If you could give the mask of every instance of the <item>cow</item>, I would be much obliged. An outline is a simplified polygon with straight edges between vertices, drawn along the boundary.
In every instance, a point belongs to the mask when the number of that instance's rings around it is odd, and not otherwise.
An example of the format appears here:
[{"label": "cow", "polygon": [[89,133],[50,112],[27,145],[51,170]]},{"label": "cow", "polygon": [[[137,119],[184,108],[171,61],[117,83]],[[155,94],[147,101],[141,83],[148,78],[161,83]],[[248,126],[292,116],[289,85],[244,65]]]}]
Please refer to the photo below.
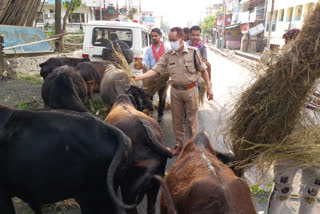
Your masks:
[{"label": "cow", "polygon": [[29,204],[36,214],[41,214],[41,206],[69,198],[75,198],[79,204],[83,214],[97,214],[114,213],[116,208],[114,203],[125,208],[132,208],[136,205],[125,205],[116,195],[114,181],[119,179],[126,171],[131,159],[132,152],[130,139],[119,129],[110,125],[88,113],[81,113],[65,110],[43,110],[33,111],[13,109],[0,105],[0,207],[1,213],[15,214],[11,198],[17,196]]},{"label": "cow", "polygon": [[88,111],[83,103],[87,94],[87,90],[85,82],[80,74],[76,72],[74,68],[70,66],[61,66],[54,69],[46,78],[42,86],[41,94],[44,101],[45,106],[47,106],[53,109],[67,109],[82,112]]},{"label": "cow", "polygon": [[[130,95],[123,94],[118,96],[110,112],[105,120],[109,124],[113,125],[123,131],[126,135],[130,137],[132,144],[133,156],[133,160],[126,174],[119,180],[123,199],[125,203],[133,203],[147,195],[148,201],[147,214],[155,214],[155,205],[159,188],[159,182],[155,180],[146,180],[138,189],[134,188],[134,184],[139,183],[140,178],[144,177],[145,173],[144,167],[153,175],[158,175],[163,177],[165,170],[167,159],[172,157],[171,150],[165,147],[160,127],[158,123],[152,118],[137,110],[136,107],[134,98]],[[127,214],[136,214],[137,210],[135,209],[127,210]],[[157,164],[153,164],[154,161]]]},{"label": "cow", "polygon": [[44,79],[56,68],[63,65],[68,65],[70,66],[77,67],[79,63],[84,62],[90,61],[90,59],[88,58],[74,58],[62,57],[59,57],[55,58],[51,58],[44,62],[39,65],[40,69],[41,67],[40,74],[43,78]]},{"label": "cow", "polygon": [[[241,178],[237,177],[231,169],[217,158],[216,153],[211,145],[206,133],[201,131],[184,145],[183,149],[172,168],[169,172],[165,180],[171,194],[178,214],[206,214],[210,213],[221,214],[255,214],[256,212],[250,197],[250,190],[248,184]],[[167,199],[161,194],[161,214],[169,214],[168,210]]]},{"label": "cow", "polygon": [[90,100],[93,96],[93,92],[99,92],[100,88],[100,84],[105,72],[107,67],[110,63],[102,61],[92,61],[90,62],[85,62],[79,63],[76,69],[81,75],[85,81],[87,86],[88,92],[87,96]]},{"label": "cow", "polygon": [[100,94],[101,98],[105,105],[108,111],[110,110],[116,99],[119,95],[124,94],[132,94],[136,101],[137,106],[138,104],[138,109],[141,110],[144,108],[152,109],[153,107],[151,101],[145,93],[144,90],[130,84],[130,80],[128,74],[124,71],[120,69],[117,69],[114,65],[110,64],[106,70],[100,86]]}]

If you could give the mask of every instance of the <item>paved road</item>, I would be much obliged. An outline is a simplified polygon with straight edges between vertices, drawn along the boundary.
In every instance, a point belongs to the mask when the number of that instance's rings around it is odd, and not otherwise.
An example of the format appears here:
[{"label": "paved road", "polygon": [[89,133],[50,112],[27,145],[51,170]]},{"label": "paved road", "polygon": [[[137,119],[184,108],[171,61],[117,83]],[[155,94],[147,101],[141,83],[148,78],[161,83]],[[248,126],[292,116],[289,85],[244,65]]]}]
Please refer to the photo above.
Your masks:
[{"label": "paved road", "polygon": [[[228,151],[228,149],[223,142],[223,127],[237,97],[253,80],[253,78],[249,71],[244,67],[233,62],[222,56],[209,51],[208,56],[209,60],[212,64],[212,80],[214,97],[214,101],[205,101],[199,112],[199,125],[200,130],[204,130],[209,134],[210,140],[214,148],[219,151]],[[175,138],[173,133],[170,109],[165,111],[164,119],[161,126],[166,144],[171,148],[173,148],[175,144]],[[258,212],[259,211],[267,211],[267,204],[268,194],[263,194],[258,197],[253,197],[253,201]],[[297,200],[291,199],[281,213],[290,214],[296,213],[298,205]],[[250,185],[257,183],[257,180],[254,169],[246,171],[245,178]],[[146,204],[145,201],[138,207],[139,213],[143,214],[146,213]],[[169,160],[167,166],[167,170],[170,170],[176,158],[173,159]],[[73,210],[68,212],[68,214],[80,214],[80,210]],[[294,182],[298,184],[299,174]],[[295,194],[297,191],[297,184],[294,188]],[[157,207],[157,213],[159,213],[159,201]],[[270,179],[266,178],[266,181],[270,183]],[[156,118],[156,113],[154,113],[154,117]],[[269,177],[271,180],[271,173]]]}]

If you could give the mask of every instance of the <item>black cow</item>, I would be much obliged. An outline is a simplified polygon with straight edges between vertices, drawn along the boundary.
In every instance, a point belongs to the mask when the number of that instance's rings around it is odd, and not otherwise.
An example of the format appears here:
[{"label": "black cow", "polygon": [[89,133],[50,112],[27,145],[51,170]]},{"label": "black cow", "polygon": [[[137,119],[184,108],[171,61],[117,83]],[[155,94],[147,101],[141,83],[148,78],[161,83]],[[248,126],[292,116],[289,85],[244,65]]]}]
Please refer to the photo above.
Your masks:
[{"label": "black cow", "polygon": [[[135,203],[136,201],[140,202],[146,193],[148,200],[148,214],[155,214],[155,205],[159,188],[159,182],[155,180],[145,179],[142,185],[135,186],[147,173],[153,175],[158,175],[162,177],[164,175],[167,159],[172,157],[171,151],[165,147],[160,127],[158,123],[152,118],[139,111],[135,107],[135,102],[133,98],[130,99],[131,95],[122,94],[118,97],[105,121],[117,127],[130,137],[132,142],[133,156],[133,161],[125,175],[119,180],[121,188],[123,200],[127,203]],[[127,210],[127,213],[135,214],[137,213],[137,209]]]},{"label": "black cow", "polygon": [[138,87],[131,85],[130,84],[130,88],[126,91],[126,94],[134,96],[133,97],[135,102],[136,108],[137,110],[142,111],[145,109],[152,110],[153,110],[153,105],[151,100],[145,92],[144,90]]},{"label": "black cow", "polygon": [[44,81],[41,92],[45,105],[51,108],[56,109],[67,109],[82,112],[88,111],[82,102],[83,102],[87,94],[87,90],[85,82],[80,74],[74,70],[74,68],[70,66],[60,66],[52,71],[47,77]]},{"label": "black cow", "polygon": [[51,58],[46,61],[45,62],[40,64],[39,67],[41,68],[40,73],[40,74],[43,78],[44,79],[56,68],[60,66],[67,65],[75,67],[77,67],[79,63],[89,61],[91,60],[88,58],[73,58],[63,57],[59,57],[57,58]]},{"label": "black cow", "polygon": [[60,111],[53,110],[47,111],[31,111],[10,109],[0,105],[0,209],[1,213],[15,214],[11,197],[17,196],[29,204],[36,214],[41,214],[41,205],[55,202],[69,198],[75,198],[81,207],[82,214],[97,214],[114,213],[116,207],[112,201],[126,208],[133,207],[124,205],[115,195],[113,181],[126,172],[126,167],[129,163],[131,152],[131,141],[123,132],[88,113],[80,113],[66,110]]}]

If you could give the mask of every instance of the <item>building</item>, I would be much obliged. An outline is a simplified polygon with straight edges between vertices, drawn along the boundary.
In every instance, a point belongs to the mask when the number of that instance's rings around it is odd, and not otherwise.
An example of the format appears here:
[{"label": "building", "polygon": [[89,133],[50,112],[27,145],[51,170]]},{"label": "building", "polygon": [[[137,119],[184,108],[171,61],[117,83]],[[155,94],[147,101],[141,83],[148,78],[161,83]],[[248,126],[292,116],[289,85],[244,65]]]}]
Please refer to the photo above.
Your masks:
[{"label": "building", "polygon": [[[55,21],[55,1],[53,0],[42,0],[37,13],[39,17],[35,20],[36,26],[35,24],[36,27],[45,28],[50,28],[54,25]],[[80,24],[82,23],[86,23],[89,21],[95,20],[93,8],[89,1],[88,4],[84,1],[85,2],[87,6],[85,7],[82,6],[76,10],[73,14],[71,20],[69,17],[67,20],[67,31],[76,31],[80,29]],[[62,6],[61,9],[61,19],[64,17],[67,9]],[[63,22],[62,19],[61,24]]]},{"label": "building", "polygon": [[301,28],[305,19],[307,15],[312,9],[319,0],[274,0],[274,10],[271,23],[271,27],[269,21],[271,13],[272,0],[269,0],[268,7],[267,18],[265,22],[266,27],[264,35],[267,39],[268,35],[268,31],[270,26],[272,31],[271,30],[270,44],[274,47],[280,47],[284,45],[284,39],[282,39],[282,35],[287,31],[294,28]]},{"label": "building", "polygon": [[[67,18],[67,31],[76,31],[80,29],[81,23],[86,23],[90,21],[101,20],[112,20],[120,17],[118,5],[114,6],[113,4],[109,4],[105,1],[100,0],[83,0],[82,2],[86,5],[79,8],[72,14],[72,18]],[[36,22],[36,27],[47,28],[51,28],[55,21],[55,0],[42,0],[38,11],[38,19],[34,22]],[[66,9],[62,5],[61,10],[61,20],[65,15]],[[122,9],[122,13],[124,8],[119,8]]]}]

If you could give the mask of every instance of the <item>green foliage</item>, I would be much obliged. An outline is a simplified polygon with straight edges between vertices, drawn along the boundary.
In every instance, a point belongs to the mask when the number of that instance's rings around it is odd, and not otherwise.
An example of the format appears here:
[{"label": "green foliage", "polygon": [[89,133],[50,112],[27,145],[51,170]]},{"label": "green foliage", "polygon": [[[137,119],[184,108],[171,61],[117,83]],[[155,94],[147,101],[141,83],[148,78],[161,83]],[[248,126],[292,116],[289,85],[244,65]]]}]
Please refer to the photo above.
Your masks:
[{"label": "green foliage", "polygon": [[30,84],[35,85],[41,84],[43,83],[43,79],[39,74],[31,75],[20,72],[18,74],[18,79],[21,80],[26,80],[30,82]]},{"label": "green foliage", "polygon": [[22,110],[26,109],[27,105],[27,103],[21,103],[23,104],[19,104],[18,107],[18,108]]},{"label": "green foliage", "polygon": [[[74,0],[69,14],[68,15],[68,16],[70,19],[72,23],[72,15],[78,8],[82,6],[85,7],[86,7],[86,4],[81,2],[83,1],[81,0]],[[63,1],[63,5],[65,8],[66,9],[68,8],[71,2],[71,0],[67,1],[67,0],[64,3]]]},{"label": "green foliage", "polygon": [[127,19],[133,20],[133,17],[136,13],[137,15],[138,10],[135,8],[131,8],[129,12],[128,13],[127,17],[129,18]]},{"label": "green foliage", "polygon": [[219,16],[223,14],[222,9],[221,7],[214,15],[209,16],[205,18],[201,25],[202,32],[205,34],[207,34],[211,35],[210,32],[211,28],[213,28],[216,24],[216,20]]},{"label": "green foliage", "polygon": [[201,25],[202,32],[205,34],[210,34],[211,27],[212,29],[215,26],[216,22],[217,15],[212,15],[207,17],[206,17]]},{"label": "green foliage", "polygon": [[[252,194],[253,195],[257,196],[261,196],[266,194],[270,195],[272,191],[272,188],[274,184],[274,182],[272,182],[272,179],[268,179],[268,183],[269,182],[266,186],[267,186],[267,189],[262,188],[259,184],[255,184],[251,186],[250,185],[250,190]],[[257,202],[260,203],[261,203],[265,201],[267,199],[263,197]]]}]

